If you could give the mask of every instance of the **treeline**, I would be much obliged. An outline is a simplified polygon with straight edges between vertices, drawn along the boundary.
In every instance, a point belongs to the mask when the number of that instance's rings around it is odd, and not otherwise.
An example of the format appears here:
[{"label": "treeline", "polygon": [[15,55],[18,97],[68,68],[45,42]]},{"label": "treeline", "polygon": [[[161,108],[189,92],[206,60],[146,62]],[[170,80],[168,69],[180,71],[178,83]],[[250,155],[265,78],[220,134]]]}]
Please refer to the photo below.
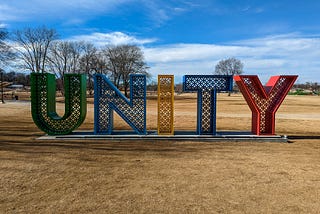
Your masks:
[{"label": "treeline", "polygon": [[293,90],[291,90],[290,94],[297,95],[320,95],[320,84],[316,82],[307,82],[302,84],[300,83],[296,84],[293,86]]},{"label": "treeline", "polygon": [[[0,27],[0,70],[3,74],[4,81],[12,82],[16,84],[30,85],[30,73],[42,73],[49,72],[55,74],[57,81],[57,88],[63,93],[64,78],[64,74],[71,73],[83,73],[87,75],[87,85],[89,93],[93,93],[93,75],[97,73],[107,75],[113,82],[115,86],[123,90],[127,97],[129,88],[129,74],[138,73],[146,74],[149,78],[148,67],[144,59],[144,55],[140,47],[133,45],[123,45],[96,47],[93,43],[81,41],[71,41],[61,40],[55,29],[50,29],[44,26],[36,28],[27,28],[14,31],[10,33]],[[240,61],[234,58],[220,61],[216,67],[215,74],[242,74],[243,65]],[[320,90],[318,83],[307,82],[303,84],[297,84],[293,87],[300,91],[307,90],[317,94]],[[155,90],[158,85],[154,82],[149,84],[148,89]],[[181,91],[180,84],[175,89]]]},{"label": "treeline", "polygon": [[294,87],[298,89],[308,90],[315,91],[320,91],[320,84],[316,82],[307,82],[303,84],[299,83],[297,85],[296,83]]},{"label": "treeline", "polygon": [[[144,56],[142,50],[137,45],[124,45],[97,47],[93,44],[89,42],[79,41],[72,41],[60,40],[58,34],[55,29],[49,29],[45,27],[39,27],[37,28],[26,28],[21,30],[17,30],[9,34],[5,29],[0,29],[0,66],[17,70],[23,73],[42,73],[49,72],[55,74],[57,81],[57,88],[63,92],[64,78],[64,74],[71,73],[83,73],[87,75],[87,83],[88,89],[92,94],[93,88],[93,74],[97,73],[107,75],[117,87],[123,89],[127,96],[129,85],[129,75],[135,73],[141,73],[149,76],[147,63],[144,60]],[[4,78],[8,81],[16,82],[18,78],[21,84],[29,82],[21,80],[22,76],[16,72],[9,74],[8,71]],[[24,75],[27,79],[30,75]],[[15,80],[13,81],[12,76],[15,76]]]},{"label": "treeline", "polygon": [[30,86],[30,75],[28,74],[23,73],[19,73],[11,71],[12,72],[3,73],[3,81],[8,82],[15,84],[20,84],[26,86]]},{"label": "treeline", "polygon": [[[304,95],[315,94],[320,94],[320,84],[316,82],[308,82],[304,83],[299,83],[294,85],[292,89],[290,94]],[[15,72],[11,71],[12,72],[3,73],[3,80],[6,82],[10,82],[14,84],[20,84],[26,86],[30,86],[30,74],[24,73]],[[157,90],[157,82],[153,81],[147,85],[147,90],[156,92]],[[174,90],[179,93],[182,93],[182,85],[180,82],[179,84],[175,84]],[[238,89],[235,84],[235,86],[234,91],[238,91]]]}]

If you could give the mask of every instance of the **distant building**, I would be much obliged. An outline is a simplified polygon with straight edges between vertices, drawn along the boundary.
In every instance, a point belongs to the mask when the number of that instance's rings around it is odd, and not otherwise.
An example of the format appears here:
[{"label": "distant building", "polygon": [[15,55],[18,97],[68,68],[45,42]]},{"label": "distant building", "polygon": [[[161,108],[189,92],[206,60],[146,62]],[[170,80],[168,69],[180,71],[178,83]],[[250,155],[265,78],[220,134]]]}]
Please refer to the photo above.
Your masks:
[{"label": "distant building", "polygon": [[6,87],[14,90],[24,89],[24,85],[20,84],[13,84],[9,86]]}]

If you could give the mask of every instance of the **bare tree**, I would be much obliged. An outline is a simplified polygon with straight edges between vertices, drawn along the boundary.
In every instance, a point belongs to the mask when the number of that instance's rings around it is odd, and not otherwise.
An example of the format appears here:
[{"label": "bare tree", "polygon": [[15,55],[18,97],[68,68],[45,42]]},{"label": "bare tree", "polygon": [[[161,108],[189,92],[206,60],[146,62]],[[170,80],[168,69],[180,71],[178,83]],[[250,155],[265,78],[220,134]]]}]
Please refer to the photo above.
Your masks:
[{"label": "bare tree", "polygon": [[[239,60],[235,58],[232,58],[234,57],[223,60],[219,61],[219,62],[215,67],[215,74],[222,75],[229,75],[242,74],[243,72],[243,63]],[[228,96],[232,95],[231,94],[230,90],[228,93]]]},{"label": "bare tree", "polygon": [[14,52],[11,47],[6,41],[6,40],[8,37],[8,33],[5,29],[1,28],[0,29],[0,68],[4,66],[8,65],[9,62],[14,59],[15,56]]},{"label": "bare tree", "polygon": [[82,56],[84,48],[84,43],[82,42],[59,41],[58,41],[54,41],[56,42],[51,43],[50,48],[49,46],[50,53],[48,57],[48,64],[50,68],[50,70],[54,73],[56,73],[57,77],[66,73],[80,73],[80,60]]},{"label": "bare tree", "polygon": [[106,47],[106,49],[102,50],[106,59],[106,65],[107,69],[110,73],[110,77],[113,81],[114,85],[118,87],[119,89],[120,84],[121,70],[123,66],[121,66],[122,57],[121,54],[122,50],[121,50],[120,46],[116,47]]},{"label": "bare tree", "polygon": [[215,74],[222,75],[229,75],[242,74],[243,72],[243,63],[239,60],[235,58],[232,58],[234,57],[223,60],[219,61],[219,62],[215,67]]},{"label": "bare tree", "polygon": [[58,38],[58,35],[54,29],[49,29],[45,27],[40,27],[36,28],[27,28],[20,30],[15,31],[13,35],[13,39],[17,44],[18,57],[22,60],[22,68],[29,70],[32,72],[39,72],[44,73],[46,70],[46,64],[48,55],[49,47],[52,41]]},{"label": "bare tree", "polygon": [[148,67],[144,61],[143,53],[139,47],[132,45],[118,45],[120,46],[108,47],[103,51],[107,59],[107,68],[111,74],[111,78],[116,86],[119,88],[122,83],[122,85],[126,96],[128,96],[129,80],[129,75],[135,73],[149,74],[147,72]]},{"label": "bare tree", "polygon": [[91,43],[84,43],[83,49],[83,53],[80,59],[80,70],[83,72],[87,74],[88,81],[87,82],[87,87],[89,91],[90,96],[91,95],[93,91],[93,74],[96,72],[98,64],[96,63],[99,61],[99,57],[97,48]]},{"label": "bare tree", "polygon": [[94,71],[96,73],[108,75],[110,75],[110,71],[107,68],[108,60],[103,51],[98,51],[95,58],[93,58],[92,64],[92,68]]},{"label": "bare tree", "polygon": [[307,82],[305,83],[305,87],[308,91],[309,90],[314,94],[316,94],[319,90],[319,86],[317,82]]},{"label": "bare tree", "polygon": [[60,81],[58,85],[59,90],[63,93],[64,78],[64,74],[69,73],[81,73],[80,68],[80,61],[81,57],[83,54],[84,46],[85,46],[83,42],[60,41],[54,41],[56,42],[52,42],[49,48],[50,52],[47,59],[48,61],[48,70],[55,74],[58,79],[60,79]]},{"label": "bare tree", "polygon": [[[80,70],[85,73],[87,74],[88,82],[87,86],[90,94],[91,95],[93,91],[93,76],[95,73],[108,75],[109,77],[113,76],[111,75],[110,64],[110,55],[106,54],[107,50],[107,48],[103,50],[99,50],[91,43],[85,43],[84,46],[83,53],[80,60]],[[118,82],[120,82],[120,77]]]}]

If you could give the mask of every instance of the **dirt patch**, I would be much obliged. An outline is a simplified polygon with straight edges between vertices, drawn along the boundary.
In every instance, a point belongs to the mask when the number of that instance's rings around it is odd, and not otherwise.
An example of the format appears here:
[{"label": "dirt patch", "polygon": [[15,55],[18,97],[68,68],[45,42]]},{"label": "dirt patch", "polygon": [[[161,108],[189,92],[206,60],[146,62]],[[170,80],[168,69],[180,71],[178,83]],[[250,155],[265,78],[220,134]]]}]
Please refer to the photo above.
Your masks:
[{"label": "dirt patch", "polygon": [[[143,142],[71,141],[42,141],[34,139],[44,134],[32,122],[29,102],[8,102],[0,105],[0,210],[4,213],[71,213],[83,213],[87,212],[102,213],[277,213],[319,213],[320,177],[320,139],[309,139],[292,140],[291,143],[244,143],[218,142],[214,143],[198,142]],[[310,97],[288,96],[277,113],[276,133],[292,136],[306,136],[313,138],[320,136],[319,125],[320,97]],[[250,130],[251,113],[241,95],[227,96],[219,93],[217,111],[217,130]],[[191,96],[184,99],[177,99],[175,105],[175,130],[196,130],[196,98]],[[147,129],[156,129],[156,100],[148,100],[147,115]],[[79,129],[86,130],[93,130],[93,105],[88,103],[88,113],[85,122]],[[128,129],[123,121],[116,117],[115,124],[116,129]],[[59,103],[57,109],[63,114],[63,104]]]}]

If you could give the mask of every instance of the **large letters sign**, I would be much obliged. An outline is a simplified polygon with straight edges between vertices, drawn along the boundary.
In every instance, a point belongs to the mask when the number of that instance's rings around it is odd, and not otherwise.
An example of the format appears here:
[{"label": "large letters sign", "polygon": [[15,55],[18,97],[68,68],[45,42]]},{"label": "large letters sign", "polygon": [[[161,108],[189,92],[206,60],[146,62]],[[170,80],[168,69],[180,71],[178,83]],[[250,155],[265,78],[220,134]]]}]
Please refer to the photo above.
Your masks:
[{"label": "large letters sign", "polygon": [[[56,113],[55,96],[56,92],[55,83],[55,78],[53,74],[49,74],[31,73],[31,102],[32,116],[35,123],[40,129],[50,135],[58,135],[69,134],[83,123],[86,115],[86,76],[77,74],[68,74],[64,76],[65,84],[65,114],[62,118]],[[96,74],[94,78],[94,134],[113,134],[113,114],[114,110],[138,135],[146,135],[146,76],[138,74],[130,75],[130,99],[127,99],[114,85],[105,75]],[[297,78],[297,76],[272,76],[266,86],[262,86],[261,82],[257,76],[246,75],[234,76],[234,78],[252,112],[252,133],[258,135],[275,135],[275,114],[287,94]],[[183,91],[197,91],[198,95],[197,102],[197,134],[202,135],[216,135],[216,94],[220,91],[231,91],[233,86],[232,83],[232,76],[220,75],[186,75],[183,79]],[[159,75],[158,80],[158,134],[173,135],[174,131],[173,123],[174,117],[174,75]]]}]

